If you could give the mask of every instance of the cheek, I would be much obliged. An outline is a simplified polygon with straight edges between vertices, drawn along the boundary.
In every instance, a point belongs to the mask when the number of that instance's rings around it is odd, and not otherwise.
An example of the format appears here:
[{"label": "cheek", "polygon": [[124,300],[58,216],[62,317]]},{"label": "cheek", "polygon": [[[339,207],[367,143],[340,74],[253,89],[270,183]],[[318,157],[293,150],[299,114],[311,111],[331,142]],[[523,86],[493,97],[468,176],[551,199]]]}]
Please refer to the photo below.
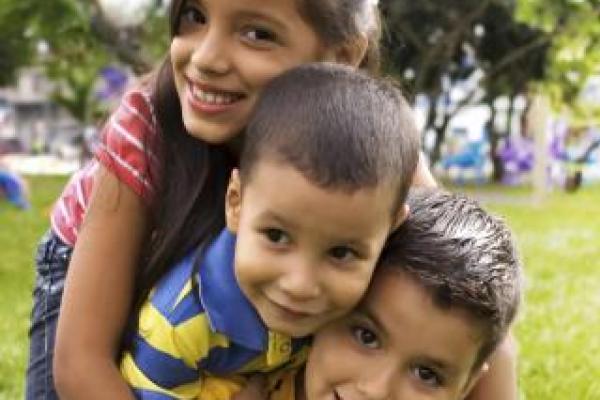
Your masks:
[{"label": "cheek", "polygon": [[258,96],[264,87],[273,79],[289,69],[291,69],[284,65],[280,65],[277,61],[253,58],[249,58],[244,61],[246,78],[248,82],[253,88],[255,90],[255,94]]},{"label": "cheek", "polygon": [[[307,369],[310,382],[306,384],[315,389],[319,387],[322,389],[327,386],[346,381],[354,376],[358,373],[354,369],[361,364],[357,352],[352,349],[351,339],[346,327],[340,327],[334,328],[325,328],[317,334],[311,348],[311,352],[307,361]],[[344,359],[344,363],[339,361]]]},{"label": "cheek", "polygon": [[246,54],[238,61],[238,65],[243,65],[246,78],[256,90],[260,90],[273,79],[287,71],[304,63],[309,62],[318,61],[317,57],[307,53],[303,53],[299,50],[293,51],[289,51],[276,54],[271,53],[267,56],[261,54],[257,55],[254,53],[250,54]]},{"label": "cheek", "polygon": [[331,295],[332,302],[337,305],[341,312],[345,313],[354,307],[364,295],[368,287],[373,272],[371,268],[367,268],[351,276],[344,276],[325,280],[331,284],[329,291]]},{"label": "cheek", "polygon": [[[268,268],[270,264],[264,255],[262,255],[257,244],[242,240],[238,240],[235,257],[235,269],[238,280],[242,286],[253,286],[269,280],[269,278],[272,274],[271,268]],[[240,237],[248,237],[245,235],[241,235]]]},{"label": "cheek", "polygon": [[183,39],[177,37],[172,40],[170,48],[170,52],[171,62],[174,69],[178,69],[181,64],[185,58],[186,51],[185,47],[185,43]]}]

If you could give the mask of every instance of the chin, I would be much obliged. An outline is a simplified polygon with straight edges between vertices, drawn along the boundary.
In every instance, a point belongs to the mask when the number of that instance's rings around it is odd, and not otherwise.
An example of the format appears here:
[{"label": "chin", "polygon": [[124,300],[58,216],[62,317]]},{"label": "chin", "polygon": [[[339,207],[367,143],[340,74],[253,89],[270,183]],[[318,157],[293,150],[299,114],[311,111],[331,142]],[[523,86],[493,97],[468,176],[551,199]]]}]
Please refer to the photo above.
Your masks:
[{"label": "chin", "polygon": [[311,335],[315,331],[307,327],[300,329],[296,326],[278,321],[269,321],[269,319],[262,318],[269,330],[283,334],[293,338],[300,338]]},{"label": "chin", "polygon": [[206,124],[190,123],[184,123],[186,130],[190,136],[208,143],[208,144],[217,145],[224,144],[230,141],[230,140],[237,135],[229,130],[221,129],[215,129],[215,127],[205,125]]}]

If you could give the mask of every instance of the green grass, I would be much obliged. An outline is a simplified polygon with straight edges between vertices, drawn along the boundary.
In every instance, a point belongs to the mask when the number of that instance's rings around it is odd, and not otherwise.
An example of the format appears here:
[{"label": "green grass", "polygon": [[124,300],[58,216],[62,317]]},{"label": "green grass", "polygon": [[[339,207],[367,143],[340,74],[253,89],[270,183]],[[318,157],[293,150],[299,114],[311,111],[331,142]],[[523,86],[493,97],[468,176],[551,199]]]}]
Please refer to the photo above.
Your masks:
[{"label": "green grass", "polygon": [[25,212],[17,210],[4,201],[0,201],[0,248],[2,253],[0,260],[0,332],[0,399],[16,399],[23,398],[24,374],[28,350],[27,333],[31,308],[31,298],[34,276],[34,252],[37,241],[48,227],[51,206],[65,182],[65,178],[32,178],[28,180],[32,191],[32,208]]},{"label": "green grass", "polygon": [[[482,188],[468,188],[468,192],[481,197],[491,210],[506,217],[515,232],[526,266],[526,299],[516,329],[520,350],[520,383],[523,399],[531,400],[600,399],[600,383],[597,379],[600,363],[600,226],[598,222],[600,187],[586,188],[575,194],[555,193],[541,204],[530,203],[527,190],[486,187]],[[64,183],[64,178],[31,178],[33,208],[27,212],[20,212],[5,204],[0,204],[0,247],[3,253],[0,259],[0,356],[0,400],[23,398],[23,380],[27,354],[27,335],[33,279],[33,253],[36,242],[48,225],[48,215],[51,205]]]},{"label": "green grass", "polygon": [[491,210],[505,217],[514,231],[524,261],[526,273],[526,296],[516,329],[520,353],[520,384],[523,399],[570,399],[585,400],[600,399],[600,382],[597,378],[600,370],[600,259],[600,187],[589,187],[575,194],[556,193],[540,204],[529,203],[522,190],[513,191],[518,205],[508,203],[505,193],[494,203],[494,197],[498,188],[485,188],[483,197]]}]

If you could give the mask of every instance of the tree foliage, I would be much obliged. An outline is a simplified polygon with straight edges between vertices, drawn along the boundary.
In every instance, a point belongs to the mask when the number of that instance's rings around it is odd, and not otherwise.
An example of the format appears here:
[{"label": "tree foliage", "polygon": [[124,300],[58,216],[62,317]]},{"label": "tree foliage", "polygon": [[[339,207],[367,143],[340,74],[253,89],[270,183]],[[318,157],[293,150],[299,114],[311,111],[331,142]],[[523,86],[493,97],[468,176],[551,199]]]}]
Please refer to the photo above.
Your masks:
[{"label": "tree foliage", "polygon": [[0,7],[0,24],[4,37],[0,45],[0,61],[2,68],[2,83],[7,84],[14,81],[16,69],[26,65],[42,65],[48,77],[56,83],[57,89],[53,95],[54,99],[68,110],[75,118],[88,123],[97,105],[93,93],[100,69],[110,64],[120,64],[128,67],[136,73],[142,73],[148,71],[165,50],[167,39],[165,18],[155,9],[148,22],[140,27],[124,30],[113,29],[102,15],[96,2],[85,0],[55,0],[51,1],[25,0],[2,0],[4,7]]},{"label": "tree foliage", "polygon": [[[514,96],[526,90],[529,81],[544,79],[546,72],[546,55],[549,45],[549,40],[541,29],[526,24],[516,19],[514,0],[424,0],[417,2],[391,0],[382,5],[387,28],[384,38],[388,54],[388,69],[402,80],[409,92],[427,96],[430,105],[426,128],[435,131],[435,143],[430,155],[431,161],[436,162],[439,158],[447,127],[452,117],[466,105],[482,101],[490,103],[500,95]],[[451,91],[460,85],[465,93],[460,99],[451,98]]]},{"label": "tree foliage", "polygon": [[554,106],[576,106],[578,95],[591,76],[600,73],[600,0],[520,0],[518,10],[518,18],[523,21],[540,29],[551,39],[550,51],[546,60],[549,71],[541,88],[554,99]]}]

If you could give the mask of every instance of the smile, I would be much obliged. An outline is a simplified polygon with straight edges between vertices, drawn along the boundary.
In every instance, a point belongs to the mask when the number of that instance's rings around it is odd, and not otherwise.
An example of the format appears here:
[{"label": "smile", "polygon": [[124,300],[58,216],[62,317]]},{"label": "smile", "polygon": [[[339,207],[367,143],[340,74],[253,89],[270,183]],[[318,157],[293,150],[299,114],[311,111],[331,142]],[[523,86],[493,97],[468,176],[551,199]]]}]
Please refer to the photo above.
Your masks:
[{"label": "smile", "polygon": [[316,313],[303,311],[283,305],[277,302],[273,301],[269,299],[270,302],[278,312],[289,318],[296,319],[301,319],[306,318],[313,317],[319,313]]},{"label": "smile", "polygon": [[205,90],[195,85],[190,84],[190,90],[191,94],[195,100],[208,104],[213,105],[229,105],[242,98],[242,96],[238,94],[234,94],[222,92],[213,91]]},{"label": "smile", "polygon": [[229,111],[235,107],[245,96],[242,94],[218,89],[195,83],[194,83],[189,80],[187,82],[187,101],[191,108],[206,115],[217,114]]}]

